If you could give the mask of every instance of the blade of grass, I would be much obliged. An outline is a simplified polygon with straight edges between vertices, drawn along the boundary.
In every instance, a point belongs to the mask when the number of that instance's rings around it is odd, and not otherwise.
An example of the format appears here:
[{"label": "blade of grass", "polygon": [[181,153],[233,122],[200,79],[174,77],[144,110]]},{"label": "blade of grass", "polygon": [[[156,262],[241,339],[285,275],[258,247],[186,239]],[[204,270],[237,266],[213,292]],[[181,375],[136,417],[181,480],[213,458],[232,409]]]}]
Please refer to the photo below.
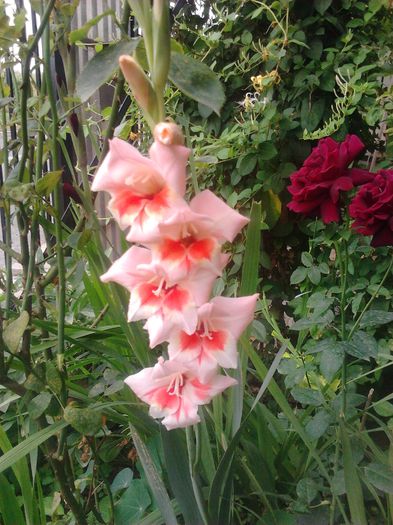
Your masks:
[{"label": "blade of grass", "polygon": [[41,481],[40,479],[39,472],[37,472],[35,481],[36,487],[37,500],[37,504],[39,511],[40,525],[46,525],[46,518],[44,502],[44,498],[43,494]]},{"label": "blade of grass", "polygon": [[200,525],[203,523],[194,494],[190,475],[187,455],[182,432],[178,430],[167,431],[161,426],[160,430],[168,476],[171,487],[178,503],[187,525]]},{"label": "blade of grass", "polygon": [[217,471],[212,483],[209,495],[209,512],[211,523],[220,523],[220,525],[225,525],[230,523],[230,510],[232,499],[229,497],[232,485],[232,473],[234,454],[242,433],[246,426],[247,420],[259,402],[269,385],[287,347],[283,346],[277,354],[272,364],[266,373],[258,393],[248,413],[243,420],[238,430],[231,440],[218,466]]},{"label": "blade of grass", "polygon": [[[257,290],[261,240],[261,232],[260,228],[261,220],[261,204],[253,201],[250,217],[250,222],[247,229],[246,242],[239,296],[254,294]],[[238,382],[232,390],[232,400],[233,405],[232,409],[226,413],[233,414],[232,423],[232,436],[236,433],[240,426],[243,409],[244,385],[247,366],[247,355],[243,351],[239,355],[239,365],[235,373],[235,377]],[[244,334],[249,335],[249,328]]]},{"label": "blade of grass", "polygon": [[157,505],[161,512],[163,518],[166,525],[177,525],[177,521],[168,495],[165,486],[158,473],[148,449],[139,436],[134,426],[129,423],[130,432],[136,449],[150,487],[153,493]]},{"label": "blade of grass", "polygon": [[0,474],[0,513],[2,517],[1,523],[4,525],[25,525],[26,523],[22,512],[20,508],[18,500],[15,494],[14,489],[12,485],[3,474]]},{"label": "blade of grass", "polygon": [[[33,487],[31,481],[27,462],[26,458],[21,458],[20,460],[13,464],[12,469],[20,487],[24,504],[24,510],[26,523],[29,525],[35,525],[36,521],[36,518],[34,510],[34,502]],[[0,424],[0,448],[4,454],[12,450],[12,445],[8,438],[6,433]]]},{"label": "blade of grass", "polygon": [[343,420],[340,416],[340,429],[343,452],[343,458],[344,476],[347,498],[351,516],[351,520],[354,525],[367,525],[366,511],[364,505],[364,498],[362,489],[355,462],[352,453],[350,439]]},{"label": "blade of grass", "polygon": [[63,420],[55,423],[42,430],[39,431],[33,434],[20,443],[15,447],[4,454],[0,459],[0,473],[13,466],[14,464],[52,436],[66,427],[67,423]]}]

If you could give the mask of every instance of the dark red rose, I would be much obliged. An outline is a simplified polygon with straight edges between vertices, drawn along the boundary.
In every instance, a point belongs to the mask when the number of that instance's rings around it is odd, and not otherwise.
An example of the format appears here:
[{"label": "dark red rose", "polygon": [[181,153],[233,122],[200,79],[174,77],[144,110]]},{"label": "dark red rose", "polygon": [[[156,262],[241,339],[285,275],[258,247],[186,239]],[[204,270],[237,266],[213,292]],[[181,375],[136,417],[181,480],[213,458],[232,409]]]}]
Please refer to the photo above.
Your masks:
[{"label": "dark red rose", "polygon": [[393,170],[381,170],[374,175],[373,181],[367,183],[362,186],[352,201],[349,207],[349,214],[355,220],[352,226],[356,231],[364,235],[373,235],[371,245],[375,247],[382,246],[393,245]]},{"label": "dark red rose", "polygon": [[329,137],[320,140],[300,169],[292,174],[290,178],[292,184],[287,188],[292,195],[292,199],[288,206],[292,211],[313,217],[320,217],[326,223],[340,220],[339,203],[340,192],[351,190],[353,186],[370,180],[370,173],[360,169],[348,169],[348,167],[364,148],[362,141],[355,135],[348,135],[343,142],[339,143]]}]

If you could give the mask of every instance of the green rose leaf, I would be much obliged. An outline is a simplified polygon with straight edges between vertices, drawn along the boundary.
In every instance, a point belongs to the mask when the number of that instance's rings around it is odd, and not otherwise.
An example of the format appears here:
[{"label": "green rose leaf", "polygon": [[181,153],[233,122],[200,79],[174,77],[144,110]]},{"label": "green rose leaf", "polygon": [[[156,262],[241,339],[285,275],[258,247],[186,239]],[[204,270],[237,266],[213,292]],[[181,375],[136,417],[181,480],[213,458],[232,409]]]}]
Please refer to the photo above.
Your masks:
[{"label": "green rose leaf", "polygon": [[50,361],[46,365],[46,382],[48,386],[51,390],[57,394],[60,394],[62,387],[62,382],[60,374],[58,369],[54,362]]},{"label": "green rose leaf", "polygon": [[365,313],[360,322],[360,327],[362,328],[369,327],[373,327],[388,323],[393,321],[393,312],[389,312],[381,310],[370,310]]},{"label": "green rose leaf", "polygon": [[330,6],[332,4],[332,0],[314,0],[315,9],[316,9],[319,14],[323,15]]},{"label": "green rose leaf", "polygon": [[344,354],[342,346],[334,342],[330,347],[323,350],[321,356],[320,364],[320,368],[321,372],[328,381],[331,381],[338,370],[339,370],[343,363],[343,356]]},{"label": "green rose leaf", "polygon": [[324,402],[324,398],[321,392],[313,389],[309,388],[294,387],[291,392],[294,399],[304,405],[320,406]]},{"label": "green rose leaf", "polygon": [[305,429],[307,434],[310,438],[310,439],[314,440],[318,439],[323,436],[332,421],[330,414],[325,410],[320,410],[314,415],[306,425]]},{"label": "green rose leaf", "polygon": [[342,343],[344,347],[346,353],[355,357],[369,361],[371,357],[372,358],[376,358],[378,353],[378,344],[375,338],[365,332],[357,330],[350,341]]}]

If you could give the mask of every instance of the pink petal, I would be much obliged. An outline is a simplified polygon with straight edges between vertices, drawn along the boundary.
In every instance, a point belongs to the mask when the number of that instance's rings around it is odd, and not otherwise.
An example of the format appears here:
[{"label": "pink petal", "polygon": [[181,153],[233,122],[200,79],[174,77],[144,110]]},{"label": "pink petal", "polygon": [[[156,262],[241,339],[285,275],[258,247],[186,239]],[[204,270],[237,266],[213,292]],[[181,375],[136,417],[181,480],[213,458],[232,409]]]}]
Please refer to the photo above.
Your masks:
[{"label": "pink petal", "polygon": [[107,191],[112,192],[118,190],[126,184],[126,180],[134,176],[146,178],[149,174],[154,177],[159,176],[155,163],[151,160],[141,155],[137,149],[121,139],[115,138],[110,141],[109,147],[109,151],[94,178],[92,186],[92,191]]},{"label": "pink petal", "polygon": [[211,397],[213,397],[219,394],[225,390],[226,389],[237,384],[237,380],[229,376],[219,375],[217,375],[210,380],[210,391]]},{"label": "pink petal", "polygon": [[162,302],[161,298],[156,296],[154,292],[157,288],[157,284],[151,284],[146,282],[142,282],[134,288],[131,292],[130,300],[128,310],[128,321],[130,322],[148,318],[154,315],[160,310]]},{"label": "pink petal", "polygon": [[203,383],[196,378],[188,381],[184,388],[182,393],[183,397],[188,399],[192,403],[201,405],[209,403],[211,399],[229,387],[238,383],[234,378],[227,376],[217,375],[213,369],[210,375]]},{"label": "pink petal", "polygon": [[158,312],[156,314],[149,316],[145,324],[144,323],[144,328],[148,331],[149,337],[149,345],[151,349],[158,345],[166,341],[169,336],[171,329],[173,329],[173,325],[168,322],[163,318],[162,314]]},{"label": "pink petal", "polygon": [[135,285],[143,279],[143,272],[137,267],[141,264],[149,264],[151,261],[151,253],[149,249],[133,246],[123,254],[123,256],[116,260],[106,273],[101,276],[100,278],[102,282],[116,282],[131,291]]},{"label": "pink petal", "polygon": [[[215,297],[209,302],[213,307],[210,315],[209,320],[214,329],[218,330],[220,329],[229,331],[236,341],[248,325],[253,320],[256,304],[259,294],[253,294],[255,295],[236,298],[219,297]],[[203,315],[203,310],[199,309],[198,311]]]},{"label": "pink petal", "polygon": [[171,414],[167,416],[162,420],[162,424],[169,430],[177,428],[184,428],[196,424],[200,422],[200,418],[198,415],[198,407],[195,405],[184,399],[183,399],[179,410],[175,413]]},{"label": "pink petal", "polygon": [[150,399],[152,393],[156,388],[153,377],[154,371],[154,367],[146,368],[135,374],[128,376],[124,381],[138,397],[144,401],[148,402]]},{"label": "pink petal", "polygon": [[180,330],[173,330],[170,335],[169,339],[168,352],[169,357],[185,364],[188,364],[198,358],[202,351],[201,340],[197,335],[190,335]]},{"label": "pink petal", "polygon": [[227,368],[236,369],[238,365],[237,340],[232,336],[228,332],[228,336],[225,343],[223,350],[209,351],[208,349],[205,353],[209,352],[209,356],[210,354],[222,368]]},{"label": "pink petal", "polygon": [[150,157],[155,163],[166,183],[176,191],[181,196],[183,196],[185,192],[186,181],[186,168],[190,151],[188,148],[180,145],[165,145],[159,142],[155,141],[150,148],[149,153]]},{"label": "pink petal", "polygon": [[183,207],[179,207],[164,221],[159,226],[161,233],[166,237],[177,240],[183,238],[185,231],[192,235],[196,233],[197,237],[214,235],[215,231],[215,226],[213,221],[209,216],[198,213],[194,213],[188,205]]},{"label": "pink petal", "polygon": [[209,300],[212,289],[215,281],[217,277],[217,274],[208,269],[204,268],[199,268],[190,274],[183,284],[191,293],[197,306],[205,303]]},{"label": "pink petal", "polygon": [[235,237],[239,232],[249,221],[249,219],[241,215],[226,204],[209,190],[205,190],[194,197],[190,204],[190,208],[197,213],[207,216],[214,221],[215,234],[218,238],[232,242]]},{"label": "pink petal", "polygon": [[126,238],[131,242],[136,242],[147,245],[158,242],[162,239],[163,233],[161,229],[162,224],[171,219],[172,216],[188,207],[187,203],[173,191],[168,187],[167,204],[168,205],[154,208],[151,206],[146,206],[143,217],[139,220],[134,222]]}]

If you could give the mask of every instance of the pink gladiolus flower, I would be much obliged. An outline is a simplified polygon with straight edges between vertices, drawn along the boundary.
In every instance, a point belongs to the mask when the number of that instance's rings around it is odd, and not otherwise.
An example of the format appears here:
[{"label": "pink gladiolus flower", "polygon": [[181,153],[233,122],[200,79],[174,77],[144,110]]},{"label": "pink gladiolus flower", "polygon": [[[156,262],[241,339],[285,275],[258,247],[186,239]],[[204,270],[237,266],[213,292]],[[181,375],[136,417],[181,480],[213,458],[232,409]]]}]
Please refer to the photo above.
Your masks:
[{"label": "pink gladiolus flower", "polygon": [[111,196],[108,207],[122,229],[130,228],[127,239],[134,242],[144,241],[149,238],[153,239],[158,235],[157,224],[178,208],[187,205],[182,198],[185,191],[185,182],[186,166],[190,150],[180,145],[165,145],[159,142],[153,144],[150,149],[150,158],[145,157],[139,153],[137,149],[122,140],[116,138],[110,141],[110,150],[97,172],[92,185],[92,191],[108,191]]},{"label": "pink gladiolus flower", "polygon": [[[129,320],[141,319],[141,313],[148,318],[144,326],[148,330],[150,346],[152,348],[161,343],[168,340],[171,332],[178,328],[189,334],[193,333],[197,326],[197,307],[208,300],[215,280],[217,276],[209,270],[201,269],[190,274],[187,279],[177,284],[170,285],[161,274],[161,279],[153,282],[150,288],[144,285],[137,287],[131,295],[129,313]],[[225,265],[228,259],[227,255],[221,254],[221,270]],[[148,316],[144,310],[145,306],[152,307]]]},{"label": "pink gladiolus flower", "polygon": [[253,318],[258,294],[238,298],[216,297],[198,308],[198,319],[196,332],[189,334],[181,330],[175,330],[171,332],[169,340],[169,357],[183,363],[187,366],[198,369],[198,373],[202,380],[216,370],[218,365],[224,368],[237,368],[237,340]]},{"label": "pink gladiolus flower", "polygon": [[[104,282],[115,282],[127,288],[131,292],[128,314],[128,321],[148,319],[145,326],[149,333],[150,345],[153,347],[166,340],[170,331],[175,327],[179,327],[187,333],[193,333],[196,327],[197,319],[197,306],[208,300],[216,275],[211,272],[202,269],[191,274],[188,279],[180,282],[174,282],[159,265],[151,262],[151,251],[145,248],[133,246],[119,258],[100,279]],[[221,254],[221,270],[225,265],[229,257]]]},{"label": "pink gladiolus flower", "polygon": [[154,367],[146,368],[139,372],[126,378],[125,382],[139,398],[150,405],[149,414],[155,418],[164,418],[162,422],[168,430],[186,427],[199,422],[198,406],[209,403],[214,396],[220,393],[228,387],[236,384],[236,380],[230,377],[213,374],[203,382],[199,380],[197,371],[174,360],[165,361],[161,356]]},{"label": "pink gladiolus flower", "polygon": [[208,190],[197,195],[191,202],[189,208],[182,208],[177,210],[167,219],[162,222],[158,228],[163,237],[159,242],[150,245],[153,253],[153,260],[160,263],[163,268],[176,280],[184,279],[190,272],[201,266],[209,269],[219,275],[221,272],[220,249],[223,242],[232,240],[249,220],[244,217],[227,205]]},{"label": "pink gladiolus flower", "polygon": [[149,151],[149,158],[142,155],[132,146],[119,139],[110,141],[110,150],[96,174],[92,187],[93,191],[108,191],[111,197],[108,207],[122,229],[129,228],[126,240],[144,245],[131,247],[100,277],[103,282],[116,282],[130,291],[128,321],[146,320],[144,327],[149,332],[150,348],[164,342],[169,342],[169,361],[160,356],[156,365],[128,377],[125,381],[138,397],[150,405],[150,416],[161,419],[168,430],[188,426],[199,422],[198,407],[211,401],[214,396],[236,383],[235,379],[217,373],[218,367],[237,368],[237,340],[252,319],[258,294],[239,298],[216,297],[209,301],[214,282],[228,262],[229,255],[221,252],[224,243],[232,240],[249,221],[208,190],[198,193],[189,204],[184,201],[186,169],[189,152],[184,146],[181,130],[175,123],[161,122],[153,130],[154,142]]}]

